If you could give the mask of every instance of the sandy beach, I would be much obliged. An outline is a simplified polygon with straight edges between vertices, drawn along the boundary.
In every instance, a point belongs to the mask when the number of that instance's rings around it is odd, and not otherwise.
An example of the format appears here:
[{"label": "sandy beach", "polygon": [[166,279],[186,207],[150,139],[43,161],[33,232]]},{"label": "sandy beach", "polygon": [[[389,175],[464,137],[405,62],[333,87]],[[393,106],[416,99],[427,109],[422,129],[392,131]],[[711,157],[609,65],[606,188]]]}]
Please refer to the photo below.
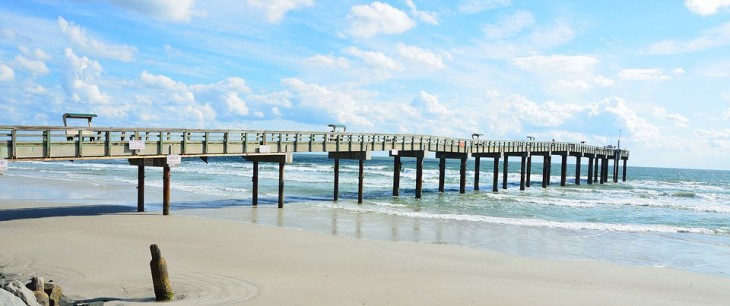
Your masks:
[{"label": "sandy beach", "polygon": [[27,276],[38,273],[62,286],[69,297],[80,300],[107,300],[106,305],[122,305],[153,302],[154,296],[149,268],[149,244],[157,243],[167,261],[176,301],[168,305],[534,305],[725,305],[730,298],[730,280],[724,278],[663,268],[633,267],[591,262],[556,261],[517,257],[447,245],[376,241],[318,234],[282,228],[181,216],[163,216],[158,213],[137,213],[129,206],[98,206],[36,201],[29,202],[2,200],[0,228],[0,262],[4,272]]}]

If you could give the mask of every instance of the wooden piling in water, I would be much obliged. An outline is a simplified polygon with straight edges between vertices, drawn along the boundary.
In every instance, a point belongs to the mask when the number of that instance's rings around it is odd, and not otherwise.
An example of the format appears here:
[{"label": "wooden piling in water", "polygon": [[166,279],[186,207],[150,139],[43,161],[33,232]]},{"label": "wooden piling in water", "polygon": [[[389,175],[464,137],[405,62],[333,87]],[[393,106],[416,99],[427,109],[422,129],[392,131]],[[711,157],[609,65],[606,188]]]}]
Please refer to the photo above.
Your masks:
[{"label": "wooden piling in water", "polygon": [[333,185],[334,183],[333,190],[333,199],[334,201],[338,201],[339,195],[339,177],[340,159],[335,157],[334,162],[334,180]]},{"label": "wooden piling in water", "polygon": [[359,159],[358,162],[359,173],[358,176],[358,204],[361,204],[363,201],[363,196],[364,176],[364,159]]},{"label": "wooden piling in water", "polygon": [[280,160],[279,165],[279,174],[278,195],[278,208],[283,208],[284,204],[284,168],[285,162]]},{"label": "wooden piling in water", "polygon": [[163,169],[163,215],[169,215],[170,211],[170,176],[171,178],[170,170],[170,166],[164,166]]},{"label": "wooden piling in water", "polygon": [[521,158],[520,180],[520,190],[525,190],[526,172],[526,167],[527,159],[526,155],[522,155]]},{"label": "wooden piling in water", "polygon": [[143,161],[138,164],[138,175],[137,198],[137,212],[144,212],[145,208],[144,193],[145,195],[145,166]]},{"label": "wooden piling in water", "polygon": [[548,168],[549,159],[548,155],[544,155],[543,157],[542,172],[542,188],[547,188],[547,183],[549,175],[549,166]]},{"label": "wooden piling in water", "polygon": [[479,190],[479,186],[480,158],[481,157],[477,156],[475,157],[474,176],[474,190],[477,191]]},{"label": "wooden piling in water", "polygon": [[509,156],[505,154],[503,164],[503,176],[502,187],[503,189],[507,189],[508,183],[508,169],[509,165],[508,162],[508,158]]},{"label": "wooden piling in water", "polygon": [[580,185],[581,166],[581,156],[576,156],[576,160],[575,177],[575,183],[576,185]]},{"label": "wooden piling in water", "polygon": [[466,176],[466,168],[467,160],[466,158],[462,158],[461,160],[460,158],[460,187],[459,189],[461,194],[465,194]]},{"label": "wooden piling in water", "polygon": [[589,155],[588,157],[588,161],[587,172],[588,170],[587,177],[587,184],[591,185],[592,183],[593,185],[593,169],[594,157]]},{"label": "wooden piling in water", "polygon": [[563,153],[562,155],[561,153],[561,173],[560,186],[564,186],[566,185],[567,175],[567,163],[568,155],[567,153]]},{"label": "wooden piling in water", "polygon": [[528,154],[527,161],[526,180],[526,187],[529,188],[531,187],[531,182],[532,162],[532,156],[529,152]]},{"label": "wooden piling in water", "polygon": [[252,206],[257,206],[258,204],[258,194],[259,178],[258,174],[259,170],[259,162],[257,161],[253,161],[253,165],[252,184]]},{"label": "wooden piling in water", "polygon": [[493,159],[493,192],[498,192],[498,188],[499,172],[500,172],[499,167],[499,157],[495,156]]},{"label": "wooden piling in water", "polygon": [[420,156],[416,157],[416,186],[415,197],[419,200],[422,196],[423,173],[423,162],[424,158],[423,156]]},{"label": "wooden piling in water", "polygon": [[623,166],[622,171],[623,169],[622,181],[624,181],[625,182],[627,178],[627,159],[622,159],[623,163]]},{"label": "wooden piling in water", "polygon": [[400,180],[401,164],[401,160],[400,156],[394,156],[393,175],[393,189],[392,194],[394,197],[399,196],[399,184]]},{"label": "wooden piling in water", "polygon": [[439,161],[439,192],[443,193],[445,190],[445,167],[446,159],[444,158],[440,158]]}]

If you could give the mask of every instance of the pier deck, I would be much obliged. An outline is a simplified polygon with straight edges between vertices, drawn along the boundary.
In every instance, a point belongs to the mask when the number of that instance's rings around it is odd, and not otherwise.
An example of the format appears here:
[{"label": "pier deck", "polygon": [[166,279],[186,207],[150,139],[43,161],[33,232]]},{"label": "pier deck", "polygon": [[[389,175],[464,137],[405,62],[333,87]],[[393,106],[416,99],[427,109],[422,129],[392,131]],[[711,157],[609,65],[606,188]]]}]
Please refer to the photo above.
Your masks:
[{"label": "pier deck", "polygon": [[[576,157],[576,170],[580,168],[581,158],[588,158],[587,184],[608,182],[609,161],[613,160],[613,181],[618,182],[619,161],[623,161],[623,180],[626,181],[626,163],[629,157],[629,151],[611,147],[590,145],[582,143],[472,139],[423,135],[302,131],[232,130],[175,129],[159,128],[73,127],[45,126],[0,126],[0,160],[13,162],[32,161],[128,159],[131,165],[139,166],[139,180],[138,209],[144,211],[144,166],[164,167],[163,213],[169,213],[169,188],[170,168],[181,158],[198,157],[204,159],[217,156],[241,156],[254,163],[253,179],[254,183],[253,204],[257,204],[259,162],[279,162],[279,207],[283,207],[284,165],[292,162],[293,153],[314,152],[326,152],[335,163],[334,184],[334,200],[338,199],[339,159],[352,159],[360,161],[358,202],[362,202],[363,163],[370,158],[372,152],[388,152],[394,159],[393,195],[398,197],[400,160],[402,156],[416,158],[417,173],[416,188],[416,197],[421,197],[422,167],[423,161],[432,151],[441,161],[439,182],[439,190],[443,191],[445,159],[461,159],[460,192],[464,193],[466,178],[466,160],[475,158],[474,190],[479,190],[479,166],[481,158],[492,158],[494,162],[493,192],[498,190],[499,159],[503,159],[503,189],[507,186],[508,157],[519,157],[521,161],[521,189],[529,188],[532,156],[543,156],[543,173],[550,173],[551,156],[561,156],[561,185],[565,185],[567,158]],[[549,175],[543,175],[543,188],[550,184]],[[580,170],[575,183],[580,183]]]}]

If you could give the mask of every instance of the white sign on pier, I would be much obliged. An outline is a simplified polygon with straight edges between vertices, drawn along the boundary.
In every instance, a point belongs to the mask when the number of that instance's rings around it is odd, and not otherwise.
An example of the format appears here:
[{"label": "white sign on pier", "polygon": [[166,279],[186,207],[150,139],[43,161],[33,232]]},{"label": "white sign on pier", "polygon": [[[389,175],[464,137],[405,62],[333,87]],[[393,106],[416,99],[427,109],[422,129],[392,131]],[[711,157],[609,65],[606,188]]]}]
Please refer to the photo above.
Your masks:
[{"label": "white sign on pier", "polygon": [[181,164],[181,156],[176,154],[171,154],[166,157],[166,161],[169,166],[177,166],[177,165]]},{"label": "white sign on pier", "polygon": [[129,140],[129,149],[132,150],[144,150],[145,148],[145,142],[142,140]]}]

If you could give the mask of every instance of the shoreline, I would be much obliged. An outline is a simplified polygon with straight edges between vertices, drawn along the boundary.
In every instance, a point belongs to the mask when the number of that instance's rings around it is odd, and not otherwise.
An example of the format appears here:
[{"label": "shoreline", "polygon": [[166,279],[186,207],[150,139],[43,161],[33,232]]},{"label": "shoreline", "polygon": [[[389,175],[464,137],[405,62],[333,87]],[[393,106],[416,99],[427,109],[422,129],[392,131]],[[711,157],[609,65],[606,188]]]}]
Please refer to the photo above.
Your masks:
[{"label": "shoreline", "polygon": [[[589,261],[566,261],[521,257],[451,245],[368,240],[231,221],[176,215],[162,216],[155,212],[101,212],[97,215],[82,215],[19,219],[0,222],[0,245],[13,247],[0,249],[0,263],[6,272],[23,276],[38,273],[62,286],[68,297],[79,300],[108,299],[106,305],[151,304],[154,296],[149,269],[149,244],[157,243],[167,261],[173,288],[178,298],[172,305],[251,304],[260,305],[307,304],[330,305],[404,305],[483,304],[487,302],[509,305],[537,304],[550,305],[581,304],[610,305],[640,304],[645,305],[723,305],[730,297],[730,282],[725,278],[665,268],[627,266]],[[47,205],[78,207],[71,203],[27,203],[3,200],[11,206],[41,209]]]}]

